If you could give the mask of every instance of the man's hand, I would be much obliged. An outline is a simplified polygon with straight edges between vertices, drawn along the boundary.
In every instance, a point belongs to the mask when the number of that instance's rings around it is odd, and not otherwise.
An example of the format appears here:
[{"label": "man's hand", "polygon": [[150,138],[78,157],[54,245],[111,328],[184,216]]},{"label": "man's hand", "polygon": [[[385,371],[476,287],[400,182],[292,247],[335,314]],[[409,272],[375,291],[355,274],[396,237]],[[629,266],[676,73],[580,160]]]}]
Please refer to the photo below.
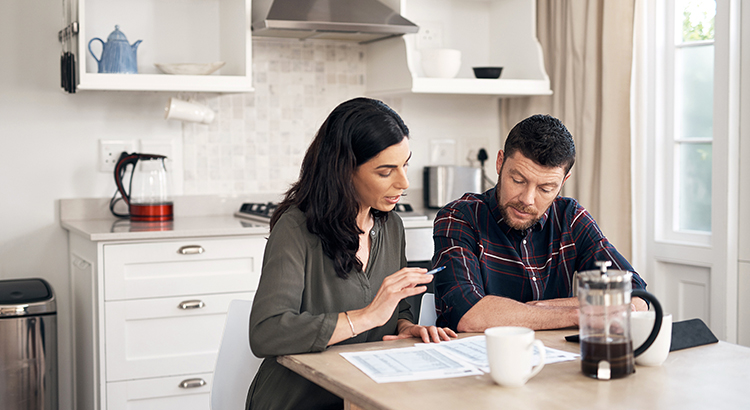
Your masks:
[{"label": "man's hand", "polygon": [[[579,322],[578,303],[575,298],[558,299],[543,301],[538,301],[539,303],[522,303],[505,297],[487,295],[466,312],[459,322],[457,328],[458,332],[482,332],[488,328],[496,326],[518,326],[527,327],[535,330],[563,328],[577,326]],[[545,306],[540,303],[545,302],[555,304]]]},{"label": "man's hand", "polygon": [[646,311],[650,310],[648,305],[642,298],[638,297],[632,297],[631,300],[631,307],[632,311]]}]

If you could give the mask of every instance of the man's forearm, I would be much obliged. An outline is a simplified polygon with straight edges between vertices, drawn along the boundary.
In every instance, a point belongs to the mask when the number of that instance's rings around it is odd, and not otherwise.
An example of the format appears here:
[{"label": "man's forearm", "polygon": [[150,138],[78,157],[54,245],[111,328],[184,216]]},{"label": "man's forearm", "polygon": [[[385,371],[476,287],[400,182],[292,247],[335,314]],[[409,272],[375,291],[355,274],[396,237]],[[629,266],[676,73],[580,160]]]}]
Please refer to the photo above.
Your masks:
[{"label": "man's forearm", "polygon": [[571,297],[567,298],[563,298],[551,299],[532,301],[527,302],[526,304],[531,305],[541,306],[548,307],[578,307],[580,302],[577,297]]},{"label": "man's forearm", "polygon": [[524,326],[535,330],[565,328],[578,325],[578,306],[544,306],[532,304],[526,304],[507,298],[495,296],[485,296],[465,314],[459,322],[457,328],[458,332],[482,332],[488,328],[496,326]]}]

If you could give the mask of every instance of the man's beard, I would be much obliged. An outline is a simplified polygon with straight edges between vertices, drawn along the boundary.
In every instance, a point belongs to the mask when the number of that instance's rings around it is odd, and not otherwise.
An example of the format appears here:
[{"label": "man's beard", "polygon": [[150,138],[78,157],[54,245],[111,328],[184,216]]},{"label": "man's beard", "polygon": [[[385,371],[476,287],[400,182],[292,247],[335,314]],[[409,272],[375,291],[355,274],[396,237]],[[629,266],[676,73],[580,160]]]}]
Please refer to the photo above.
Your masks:
[{"label": "man's beard", "polygon": [[[498,181],[496,185],[496,197],[500,210],[501,215],[505,223],[513,229],[524,231],[535,225],[541,219],[542,215],[539,216],[524,224],[520,224],[512,222],[508,208],[512,207],[522,212],[532,214],[538,214],[537,210],[533,207],[528,207],[518,202],[502,205],[500,196],[501,190],[501,173],[498,177]],[[500,171],[502,173],[502,166]]]},{"label": "man's beard", "polygon": [[521,224],[514,222],[511,218],[509,213],[508,208],[514,208],[522,212],[532,214],[537,214],[536,209],[532,207],[526,207],[519,203],[514,204],[500,205],[500,211],[504,221],[507,225],[514,229],[523,231],[528,229],[536,224],[541,219],[541,215],[537,217],[526,223]]}]

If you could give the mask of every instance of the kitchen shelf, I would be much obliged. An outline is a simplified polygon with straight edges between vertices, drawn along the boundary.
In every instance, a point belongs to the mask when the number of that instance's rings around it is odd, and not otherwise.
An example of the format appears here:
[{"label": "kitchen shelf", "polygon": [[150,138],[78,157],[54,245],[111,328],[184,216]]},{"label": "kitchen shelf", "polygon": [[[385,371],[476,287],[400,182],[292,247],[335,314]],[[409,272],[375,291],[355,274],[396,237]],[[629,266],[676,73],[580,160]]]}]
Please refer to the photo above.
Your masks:
[{"label": "kitchen shelf", "polygon": [[[186,2],[181,0],[132,0],[127,2],[116,0],[70,0],[76,2],[79,30],[77,48],[79,90],[191,91],[200,92],[253,92],[252,80],[251,0],[206,0]],[[137,50],[138,74],[101,74],[97,72],[99,66],[88,50],[89,41],[96,36],[106,42],[108,36],[114,29],[116,24],[126,36],[130,44],[143,39]],[[178,75],[162,74],[153,63],[208,63],[223,60],[225,65],[212,75]],[[99,58],[102,46],[94,41],[92,48]]]},{"label": "kitchen shelf", "polygon": [[229,76],[225,75],[217,76],[181,75],[153,74],[108,74],[86,73],[81,75],[81,80],[78,86],[79,90],[111,90],[134,91],[179,91],[202,92],[248,92],[253,91],[251,82],[243,76]]},{"label": "kitchen shelf", "polygon": [[[411,21],[420,26],[420,32],[367,45],[367,60],[366,93],[373,96],[416,93],[427,94],[443,94],[492,95],[504,98],[535,95],[552,95],[549,78],[544,67],[542,50],[536,36],[536,0],[382,0],[389,6]],[[421,67],[421,50],[429,48],[452,48],[462,51],[462,65],[456,78],[430,78],[425,76]],[[500,79],[476,79],[471,68],[475,66],[503,66],[503,71]]]}]

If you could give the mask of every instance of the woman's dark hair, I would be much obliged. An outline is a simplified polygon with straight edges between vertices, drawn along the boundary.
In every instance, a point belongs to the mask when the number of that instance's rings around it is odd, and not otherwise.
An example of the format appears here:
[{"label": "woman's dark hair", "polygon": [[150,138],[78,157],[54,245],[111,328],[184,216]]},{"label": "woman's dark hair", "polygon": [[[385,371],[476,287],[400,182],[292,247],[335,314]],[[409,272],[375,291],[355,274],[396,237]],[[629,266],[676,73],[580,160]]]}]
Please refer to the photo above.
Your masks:
[{"label": "woman's dark hair", "polygon": [[566,175],[575,162],[576,151],[574,142],[571,134],[560,120],[549,115],[538,114],[527,118],[516,124],[509,133],[504,146],[504,154],[506,158],[512,156],[516,151],[520,151],[524,156],[545,167],[563,167]]},{"label": "woman's dark hair", "polygon": [[[362,272],[363,265],[356,256],[359,246],[359,235],[364,232],[357,225],[356,217],[360,208],[352,178],[357,167],[368,161],[390,146],[400,143],[408,134],[408,129],[398,114],[381,101],[365,98],[355,98],[341,104],[332,111],[319,130],[307,151],[302,163],[299,180],[291,186],[271,219],[271,231],[283,213],[292,206],[297,206],[306,216],[307,229],[320,238],[324,253],[333,260],[336,273],[340,278],[347,278],[352,269]],[[387,217],[384,213],[373,210],[374,217]]]}]

